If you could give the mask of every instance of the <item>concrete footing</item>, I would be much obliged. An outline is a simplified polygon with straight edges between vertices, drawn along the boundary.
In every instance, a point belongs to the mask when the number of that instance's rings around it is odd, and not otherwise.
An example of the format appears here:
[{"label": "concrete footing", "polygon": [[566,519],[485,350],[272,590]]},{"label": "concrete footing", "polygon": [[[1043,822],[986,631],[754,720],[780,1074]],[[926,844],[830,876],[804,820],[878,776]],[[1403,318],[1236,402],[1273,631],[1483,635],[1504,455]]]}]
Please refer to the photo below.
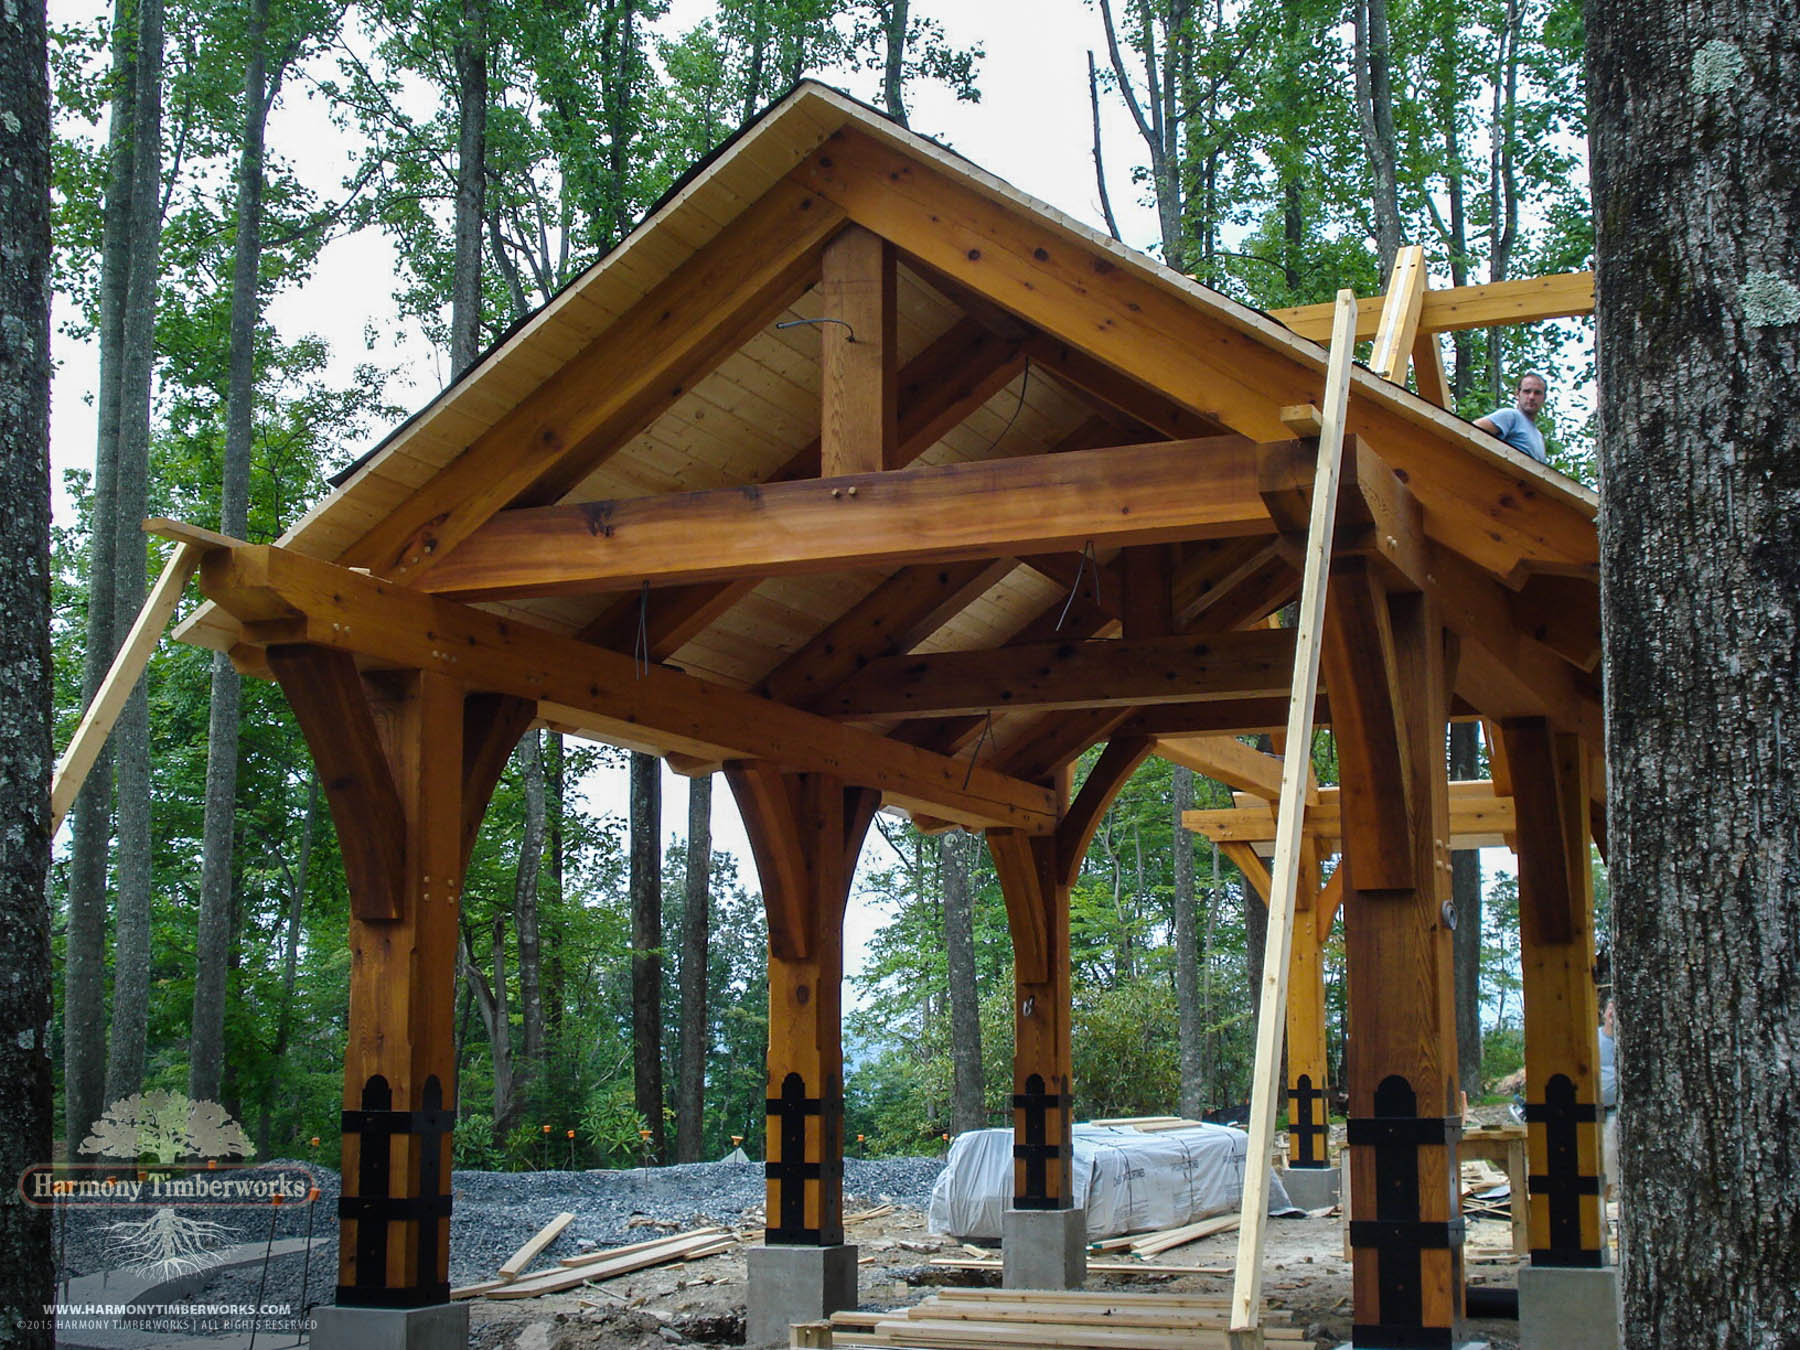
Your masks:
[{"label": "concrete footing", "polygon": [[316,1323],[309,1342],[311,1350],[467,1350],[469,1342],[470,1307],[466,1302],[399,1309],[323,1305],[312,1310]]},{"label": "concrete footing", "polygon": [[1084,1209],[1019,1210],[1009,1206],[1004,1213],[1002,1236],[1002,1288],[1013,1289],[1073,1290],[1085,1284],[1087,1261],[1087,1235]]},{"label": "concrete footing", "polygon": [[858,1248],[851,1245],[826,1246],[766,1246],[750,1249],[747,1254],[748,1293],[745,1346],[787,1346],[792,1323],[827,1319],[835,1311],[855,1308],[858,1303]]},{"label": "concrete footing", "polygon": [[1622,1350],[1622,1296],[1617,1267],[1582,1268],[1534,1266],[1519,1269],[1520,1350],[1558,1350],[1579,1345],[1584,1350]]},{"label": "concrete footing", "polygon": [[1292,1204],[1300,1209],[1313,1210],[1331,1207],[1339,1202],[1341,1195],[1341,1182],[1339,1169],[1328,1166],[1320,1168],[1289,1167],[1281,1170],[1280,1178]]}]

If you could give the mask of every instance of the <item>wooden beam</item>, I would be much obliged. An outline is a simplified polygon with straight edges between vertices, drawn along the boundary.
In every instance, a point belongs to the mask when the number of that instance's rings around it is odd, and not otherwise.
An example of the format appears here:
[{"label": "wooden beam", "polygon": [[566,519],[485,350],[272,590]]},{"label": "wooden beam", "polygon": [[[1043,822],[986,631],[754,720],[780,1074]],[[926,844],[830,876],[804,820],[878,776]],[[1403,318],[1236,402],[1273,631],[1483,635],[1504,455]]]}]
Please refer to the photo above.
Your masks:
[{"label": "wooden beam", "polygon": [[1399,890],[1413,887],[1412,794],[1404,712],[1410,692],[1401,685],[1385,590],[1360,559],[1339,563],[1333,570],[1324,659],[1326,681],[1332,693],[1333,731],[1362,745],[1369,772],[1346,799],[1344,833],[1357,840],[1357,885],[1364,890]]},{"label": "wooden beam", "polygon": [[[1145,734],[1157,738],[1203,735],[1257,735],[1280,733],[1286,726],[1286,700],[1278,698],[1246,698],[1210,702],[1154,705],[1135,710],[1120,725],[1121,734]],[[1328,726],[1331,722],[1328,699],[1322,693],[1315,702],[1314,726]]]},{"label": "wooden beam", "polygon": [[354,916],[361,921],[401,919],[406,865],[406,813],[359,673],[350,654],[312,645],[270,645],[266,655],[306,737],[337,831]]},{"label": "wooden beam", "polygon": [[245,547],[209,554],[201,573],[206,593],[245,623],[250,640],[317,643],[392,664],[448,672],[472,688],[508,693],[534,701],[544,714],[582,727],[590,735],[634,748],[728,758],[765,758],[796,769],[836,774],[853,783],[881,788],[892,800],[972,825],[1006,824],[1044,830],[1054,828],[1056,802],[1042,789],[905,745],[661,667],[642,670],[627,656],[602,650],[491,614],[273,547]]},{"label": "wooden beam", "polygon": [[[1280,406],[1319,401],[1325,365],[1318,350],[1252,311],[1231,309],[1148,267],[1106,241],[978,190],[975,185],[864,132],[843,129],[792,172],[795,179],[841,205],[852,218],[1054,336],[1160,392],[1261,442],[1281,437]],[[1503,575],[1527,559],[1555,565],[1590,566],[1598,557],[1592,493],[1527,458],[1508,453],[1470,425],[1362,371],[1353,372],[1347,430],[1370,438],[1396,466],[1409,474],[1435,536],[1459,539],[1484,565]]]},{"label": "wooden beam", "polygon": [[771,953],[785,961],[803,961],[811,955],[815,927],[810,914],[812,895],[794,776],[760,761],[733,761],[725,765],[724,774],[744,822],[763,891],[768,917],[768,936]]},{"label": "wooden beam", "polygon": [[[1513,798],[1495,794],[1488,780],[1475,780],[1451,786],[1449,823],[1453,849],[1489,846],[1517,828]],[[1276,836],[1276,812],[1269,806],[1255,805],[1195,810],[1184,813],[1184,827],[1221,843],[1240,843],[1266,853]],[[1339,788],[1323,788],[1318,790],[1318,801],[1308,812],[1309,830],[1328,851],[1340,850],[1348,830]]]},{"label": "wooden beam", "polygon": [[1017,830],[987,830],[987,842],[999,879],[1008,914],[1017,977],[1026,982],[1041,983],[1047,979],[1049,940],[1047,931],[1048,907],[1043,901],[1043,889],[1052,880],[1043,864],[1046,856],[1041,845],[1034,848],[1033,837]]},{"label": "wooden beam", "polygon": [[1078,709],[1277,695],[1285,685],[1295,644],[1292,632],[1254,630],[1141,640],[1070,641],[891,657],[872,662],[816,704],[819,712],[841,719],[928,718],[1030,709]]},{"label": "wooden beam", "polygon": [[1404,385],[1407,364],[1420,328],[1420,319],[1428,282],[1423,246],[1409,245],[1397,250],[1389,280],[1389,288],[1382,304],[1369,366],[1375,374],[1393,383]]},{"label": "wooden beam", "polygon": [[[1592,271],[1586,271],[1427,291],[1420,311],[1419,330],[1431,334],[1587,315],[1594,312],[1594,284]],[[1269,311],[1270,315],[1301,336],[1322,340],[1330,335],[1332,305],[1328,302]],[[1384,313],[1385,297],[1375,296],[1359,299],[1358,340],[1375,338]]]},{"label": "wooden beam", "polygon": [[1266,865],[1253,847],[1248,844],[1235,842],[1221,842],[1219,846],[1222,854],[1236,866],[1248,884],[1266,905],[1272,892],[1272,879]]},{"label": "wooden beam", "polygon": [[52,778],[49,832],[54,837],[78,795],[125,703],[141,678],[177,606],[186,583],[198,567],[207,546],[201,542],[179,541],[151,590],[57,764]]},{"label": "wooden beam", "polygon": [[672,583],[938,562],[1103,545],[1266,533],[1268,516],[1254,490],[1254,459],[1240,439],[1176,442],[912,469],[810,481],[501,512],[419,582],[432,592],[475,599],[596,591]]},{"label": "wooden beam", "polygon": [[514,748],[537,716],[537,706],[532,701],[504,694],[476,693],[464,699],[463,743],[463,781],[462,858],[465,869],[488,804]]},{"label": "wooden beam", "polygon": [[901,569],[792,654],[758,683],[759,694],[795,706],[809,706],[874,659],[907,652],[1017,566],[1009,560],[979,561],[927,564]]},{"label": "wooden beam", "polygon": [[[1283,759],[1252,748],[1231,735],[1164,737],[1155,741],[1155,753],[1174,763],[1182,765],[1233,788],[1249,791],[1272,801],[1279,796]],[[1308,806],[1318,802],[1316,786],[1309,793]]]},{"label": "wooden beam", "polygon": [[1336,485],[1342,456],[1357,311],[1354,295],[1345,289],[1337,297],[1315,477],[1315,490],[1302,573],[1302,592],[1296,627],[1285,742],[1294,751],[1284,756],[1278,808],[1278,836],[1271,876],[1268,929],[1260,993],[1240,1236],[1233,1287],[1230,1323],[1233,1332],[1253,1332],[1262,1321],[1261,1288],[1269,1176],[1265,1163],[1272,1146],[1277,1109],[1276,1090],[1285,1025],[1296,892],[1301,869],[1310,758],[1315,697],[1318,683],[1337,498]]},{"label": "wooden beam", "polygon": [[1058,881],[1064,888],[1073,886],[1093,837],[1108,807],[1138,767],[1150,755],[1151,743],[1146,737],[1113,739],[1091,769],[1056,831]]},{"label": "wooden beam", "polygon": [[821,473],[827,477],[897,468],[897,320],[895,256],[891,244],[854,225],[832,239],[822,254],[820,292],[824,320],[820,326],[821,432]]},{"label": "wooden beam", "polygon": [[844,212],[805,189],[784,180],[760,198],[540,386],[345,552],[340,561],[394,578],[416,578],[428,571],[493,514],[515,503],[540,504],[559,499],[755,332],[766,326],[812,283],[825,242],[845,224]]}]

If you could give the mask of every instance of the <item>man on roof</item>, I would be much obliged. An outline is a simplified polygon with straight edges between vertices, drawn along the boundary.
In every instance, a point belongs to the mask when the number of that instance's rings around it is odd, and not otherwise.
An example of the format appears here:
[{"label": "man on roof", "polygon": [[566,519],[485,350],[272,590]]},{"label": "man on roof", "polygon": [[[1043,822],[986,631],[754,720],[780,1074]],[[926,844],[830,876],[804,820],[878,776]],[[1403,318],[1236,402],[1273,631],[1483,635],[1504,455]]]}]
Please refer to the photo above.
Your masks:
[{"label": "man on roof", "polygon": [[1543,376],[1535,372],[1527,372],[1519,377],[1515,389],[1515,405],[1510,408],[1502,408],[1475,420],[1474,425],[1498,437],[1514,448],[1541,463],[1548,462],[1543,437],[1535,423],[1547,397],[1547,383]]}]

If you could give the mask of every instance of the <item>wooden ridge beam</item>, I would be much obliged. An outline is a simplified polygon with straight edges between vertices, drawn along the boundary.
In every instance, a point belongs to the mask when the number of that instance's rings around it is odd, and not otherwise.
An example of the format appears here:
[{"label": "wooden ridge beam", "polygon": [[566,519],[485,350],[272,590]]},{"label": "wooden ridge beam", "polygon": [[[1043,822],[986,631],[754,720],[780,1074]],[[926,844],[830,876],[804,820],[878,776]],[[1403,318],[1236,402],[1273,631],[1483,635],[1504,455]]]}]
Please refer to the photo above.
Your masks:
[{"label": "wooden ridge beam", "polygon": [[897,286],[894,249],[889,243],[854,225],[838,235],[824,249],[821,261],[820,300],[826,322],[820,323],[821,445],[822,472],[827,476],[898,468],[897,399]]},{"label": "wooden ridge beam", "polygon": [[[792,172],[794,179],[842,206],[852,218],[1035,326],[1157,391],[1258,441],[1281,437],[1280,406],[1319,402],[1325,364],[1319,351],[1251,312],[1211,310],[1181,284],[1148,271],[1109,243],[1029,213],[862,131],[842,129]],[[1353,372],[1347,430],[1370,437],[1412,480],[1435,536],[1456,540],[1496,574],[1508,574],[1528,559],[1541,570],[1592,567],[1598,555],[1593,494],[1522,456],[1513,455],[1450,414],[1359,370]]]},{"label": "wooden ridge beam", "polygon": [[791,182],[781,182],[743,212],[728,229],[706,244],[431,479],[341,555],[339,561],[397,579],[423,575],[496,512],[513,504],[555,502],[803,292],[813,281],[824,244],[846,222],[843,211]]},{"label": "wooden ridge beam", "polygon": [[1164,443],[908,469],[771,485],[506,511],[492,518],[419,581],[434,593],[469,599],[626,589],[648,579],[653,585],[1010,556],[1102,545],[1262,534],[1269,530],[1267,513],[1255,491],[1254,459],[1239,437]]},{"label": "wooden ridge beam", "polygon": [[[1426,291],[1418,320],[1419,331],[1428,334],[1541,321],[1592,314],[1595,307],[1593,273],[1585,271]],[[1303,337],[1322,340],[1330,335],[1332,303],[1326,302],[1269,311],[1269,315]],[[1359,299],[1358,340],[1375,338],[1384,313],[1385,297],[1380,295]]]},{"label": "wooden ridge beam", "polygon": [[249,641],[307,642],[364,655],[379,662],[448,674],[468,687],[531,699],[543,714],[627,747],[723,758],[764,758],[797,770],[835,774],[852,783],[880,788],[894,800],[967,824],[1012,826],[1048,832],[1059,815],[1054,797],[1044,789],[658,666],[643,670],[631,658],[279,548],[249,545],[210,552],[202,566],[203,588],[244,624]]},{"label": "wooden ridge beam", "polygon": [[856,675],[817,703],[817,711],[840,719],[929,718],[1029,709],[1083,709],[1249,697],[1273,697],[1285,688],[1294,648],[1293,633],[1270,630],[1241,630],[1236,632],[1135,640],[1066,641],[892,657],[869,663]]}]

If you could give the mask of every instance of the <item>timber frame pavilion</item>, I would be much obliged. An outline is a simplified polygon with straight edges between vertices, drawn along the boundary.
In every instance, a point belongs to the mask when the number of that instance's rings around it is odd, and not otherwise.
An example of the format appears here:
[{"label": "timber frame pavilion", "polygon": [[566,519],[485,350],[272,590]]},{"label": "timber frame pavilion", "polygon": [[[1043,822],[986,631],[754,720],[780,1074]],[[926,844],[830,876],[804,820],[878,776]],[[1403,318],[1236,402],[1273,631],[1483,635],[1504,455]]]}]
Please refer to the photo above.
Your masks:
[{"label": "timber frame pavilion", "polygon": [[[1344,430],[1317,632],[1315,722],[1336,732],[1342,788],[1308,791],[1314,822],[1295,855],[1290,1097],[1295,1162],[1314,1161],[1325,1075],[1317,948],[1342,905],[1350,971],[1348,1085],[1357,1346],[1454,1345],[1462,1300],[1448,848],[1506,835],[1521,855],[1535,1265],[1597,1267],[1603,1259],[1588,842],[1601,822],[1596,497],[1450,414],[1435,333],[1591,308],[1585,277],[1431,293],[1419,259],[1403,254],[1386,300],[1364,305],[1355,335],[1377,340],[1369,367],[1341,358],[1339,420],[1327,391],[1332,306],[1268,316],[1220,296],[1058,213],[831,89],[805,82],[699,167],[633,233],[391,436],[276,545],[255,547],[182,526],[209,600],[181,633],[282,684],[314,753],[337,825],[353,904],[338,1304],[409,1309],[447,1300],[452,1015],[460,878],[487,800],[516,741],[533,723],[666,757],[681,773],[724,771],[752,840],[769,929],[768,1246],[842,1246],[842,911],[864,832],[882,804],[985,834],[1004,892],[1016,957],[1015,1208],[1055,1212],[1070,1207],[1068,891],[1106,805],[1144,757],[1160,752],[1253,791],[1283,767],[1235,737],[1286,732],[1298,637],[1269,618],[1300,595],[1322,433]],[[1480,716],[1504,752],[1499,789],[1447,784],[1445,724]],[[1271,806],[1254,822],[1195,821],[1241,842],[1276,836]],[[1106,747],[1079,784],[1071,766],[1099,743]],[[1342,861],[1321,892],[1319,864],[1341,847]]]}]

